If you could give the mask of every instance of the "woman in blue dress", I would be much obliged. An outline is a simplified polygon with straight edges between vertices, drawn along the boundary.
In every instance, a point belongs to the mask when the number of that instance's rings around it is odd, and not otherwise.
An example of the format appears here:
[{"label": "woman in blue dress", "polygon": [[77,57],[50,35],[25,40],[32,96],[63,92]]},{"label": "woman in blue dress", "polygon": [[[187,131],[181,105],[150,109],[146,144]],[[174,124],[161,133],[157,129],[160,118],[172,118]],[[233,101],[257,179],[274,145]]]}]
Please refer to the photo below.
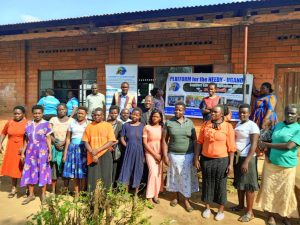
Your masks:
[{"label": "woman in blue dress", "polygon": [[259,127],[260,129],[264,129],[271,121],[272,128],[277,122],[277,116],[275,112],[275,108],[277,103],[277,99],[275,95],[273,94],[273,90],[270,83],[266,82],[261,85],[260,90],[255,102],[254,108],[251,114],[250,119],[256,123]]},{"label": "woman in blue dress", "polygon": [[135,195],[137,195],[139,186],[143,175],[144,163],[143,135],[143,131],[144,125],[140,122],[141,114],[142,112],[140,108],[134,108],[131,117],[132,121],[124,124],[120,136],[121,136],[120,140],[122,145],[124,145],[126,148],[123,162],[119,178],[119,182],[129,186],[132,177],[132,188],[135,188]]}]

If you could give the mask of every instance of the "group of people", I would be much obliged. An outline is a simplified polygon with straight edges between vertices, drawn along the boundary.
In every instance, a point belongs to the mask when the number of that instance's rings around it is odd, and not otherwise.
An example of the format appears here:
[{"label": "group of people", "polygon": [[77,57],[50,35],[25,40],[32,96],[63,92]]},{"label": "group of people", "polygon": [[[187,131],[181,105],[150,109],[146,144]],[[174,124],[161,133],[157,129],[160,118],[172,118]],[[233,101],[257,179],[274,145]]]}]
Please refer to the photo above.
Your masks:
[{"label": "group of people", "polygon": [[[0,144],[8,134],[8,143],[2,167],[2,174],[12,177],[12,190],[8,197],[14,197],[17,191],[17,179],[21,177],[21,186],[28,186],[29,194],[22,204],[26,204],[34,199],[34,185],[37,184],[42,187],[42,198],[44,202],[47,184],[52,184],[52,192],[56,193],[56,182],[59,177],[63,177],[66,189],[70,179],[74,179],[74,190],[76,198],[82,190],[94,191],[97,180],[101,179],[105,188],[121,183],[134,189],[134,193],[137,194],[143,182],[147,184],[146,195],[151,207],[159,203],[159,194],[163,189],[163,165],[167,166],[166,190],[173,193],[170,205],[175,208],[182,198],[185,208],[189,212],[194,211],[189,199],[193,193],[199,191],[199,182],[197,170],[201,170],[202,188],[202,200],[206,206],[201,216],[208,219],[212,214],[210,207],[212,203],[218,203],[219,207],[215,219],[219,221],[224,219],[224,210],[227,200],[227,177],[230,172],[234,172],[234,186],[238,192],[238,205],[230,209],[234,211],[246,210],[238,220],[242,222],[248,222],[254,218],[253,205],[255,198],[255,191],[259,191],[256,201],[269,214],[268,223],[275,224],[274,214],[279,214],[287,225],[289,217],[298,217],[296,191],[299,195],[299,186],[296,182],[297,151],[300,145],[300,126],[297,121],[300,111],[297,105],[286,105],[284,122],[278,122],[275,111],[276,97],[272,92],[271,84],[263,82],[259,92],[254,92],[256,100],[252,111],[249,104],[240,104],[239,109],[239,121],[235,127],[229,122],[231,114],[226,105],[220,102],[220,97],[216,95],[217,86],[214,82],[208,85],[209,95],[204,98],[200,106],[204,120],[197,138],[195,126],[192,121],[185,117],[185,105],[182,101],[175,104],[174,116],[168,120],[164,117],[163,91],[156,88],[145,99],[143,109],[137,108],[135,98],[128,93],[129,84],[125,82],[121,84],[122,91],[114,95],[113,102],[105,122],[105,100],[103,95],[98,92],[96,83],[92,85],[92,93],[87,99],[87,107],[78,106],[69,110],[65,104],[59,103],[56,107],[56,115],[45,117],[43,105],[32,106],[33,120],[28,122],[25,118],[25,109],[20,106],[14,107],[14,119],[7,122],[0,137]],[[258,182],[257,160],[256,153],[266,152],[261,186]]]}]

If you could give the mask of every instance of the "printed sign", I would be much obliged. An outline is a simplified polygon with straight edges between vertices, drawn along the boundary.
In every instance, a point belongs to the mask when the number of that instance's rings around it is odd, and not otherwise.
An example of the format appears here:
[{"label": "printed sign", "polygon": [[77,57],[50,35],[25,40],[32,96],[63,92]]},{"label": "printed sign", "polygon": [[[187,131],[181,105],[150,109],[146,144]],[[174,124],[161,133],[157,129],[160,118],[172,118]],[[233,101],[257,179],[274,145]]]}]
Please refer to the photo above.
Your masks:
[{"label": "printed sign", "polygon": [[[174,106],[176,102],[183,101],[187,106],[185,115],[188,117],[202,118],[202,114],[199,107],[204,97],[208,96],[208,83],[217,83],[217,95],[221,97],[222,101],[227,104],[232,112],[232,120],[238,120],[238,108],[241,103],[246,103],[250,104],[253,79],[253,75],[248,74],[244,76],[243,74],[222,74],[212,73],[208,74],[202,73],[191,73],[187,74],[173,73],[169,73],[166,86],[166,94],[165,109],[166,115],[174,115]],[[245,84],[245,97],[244,94],[244,82]]]}]

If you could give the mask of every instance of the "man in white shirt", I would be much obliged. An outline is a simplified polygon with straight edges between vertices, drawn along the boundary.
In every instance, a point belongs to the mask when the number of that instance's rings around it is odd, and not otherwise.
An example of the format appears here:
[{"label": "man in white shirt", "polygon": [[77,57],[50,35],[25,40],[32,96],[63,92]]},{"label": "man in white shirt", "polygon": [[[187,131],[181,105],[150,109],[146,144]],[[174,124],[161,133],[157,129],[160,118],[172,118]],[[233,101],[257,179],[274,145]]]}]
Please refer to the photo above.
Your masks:
[{"label": "man in white shirt", "polygon": [[92,92],[91,94],[87,96],[85,105],[88,109],[88,114],[87,116],[89,120],[92,120],[92,114],[93,110],[99,107],[100,108],[105,112],[105,96],[102,94],[98,92],[98,87],[97,83],[93,83],[91,88]]}]

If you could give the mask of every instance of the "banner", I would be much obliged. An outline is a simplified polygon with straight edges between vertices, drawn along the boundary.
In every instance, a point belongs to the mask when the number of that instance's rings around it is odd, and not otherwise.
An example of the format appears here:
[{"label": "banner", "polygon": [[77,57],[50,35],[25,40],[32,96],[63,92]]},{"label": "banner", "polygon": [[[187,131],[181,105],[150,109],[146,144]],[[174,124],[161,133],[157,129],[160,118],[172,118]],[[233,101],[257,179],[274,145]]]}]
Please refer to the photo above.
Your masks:
[{"label": "banner", "polygon": [[120,92],[121,90],[121,83],[124,82],[128,82],[129,84],[129,93],[135,95],[136,100],[137,98],[137,80],[138,66],[136,65],[105,65],[106,77],[106,116],[108,115],[109,109],[111,105],[114,93],[116,92]]},{"label": "banner", "polygon": [[234,121],[238,120],[238,108],[240,104],[244,103],[244,91],[243,87],[244,83],[246,88],[245,103],[250,104],[253,80],[253,76],[249,74],[246,75],[240,74],[196,73],[183,74],[177,73],[169,73],[166,86],[166,94],[165,109],[166,115],[174,115],[174,106],[177,101],[182,101],[187,105],[185,116],[196,118],[202,118],[202,114],[199,108],[201,102],[204,97],[208,96],[208,83],[217,83],[217,90],[216,94],[227,104],[232,112],[232,120]]}]

